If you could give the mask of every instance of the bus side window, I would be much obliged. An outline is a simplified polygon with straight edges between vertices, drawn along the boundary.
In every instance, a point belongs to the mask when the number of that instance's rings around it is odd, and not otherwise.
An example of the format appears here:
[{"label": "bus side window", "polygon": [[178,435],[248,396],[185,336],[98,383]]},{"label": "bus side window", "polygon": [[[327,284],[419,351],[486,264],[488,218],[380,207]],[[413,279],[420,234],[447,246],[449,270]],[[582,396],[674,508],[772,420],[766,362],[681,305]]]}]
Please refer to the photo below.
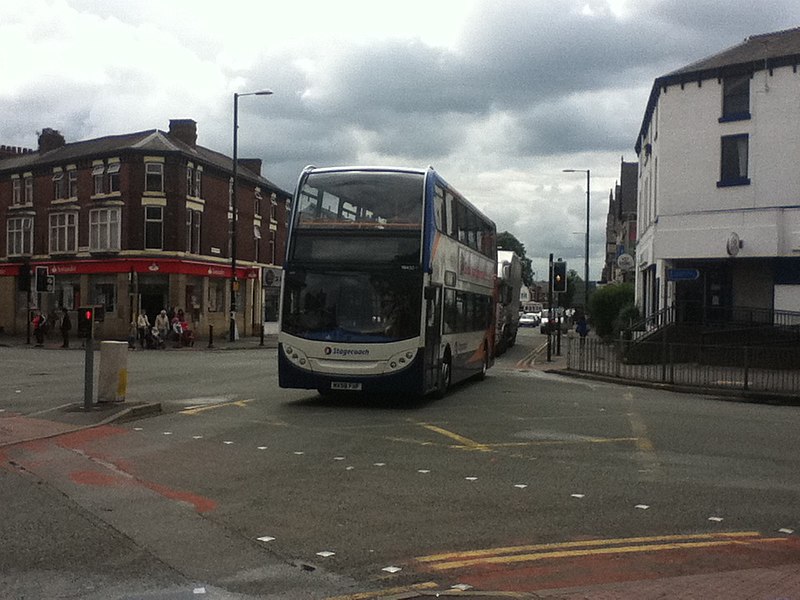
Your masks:
[{"label": "bus side window", "polygon": [[456,217],[455,214],[456,207],[453,195],[449,192],[447,192],[445,198],[445,205],[446,231],[447,235],[453,238],[457,237]]},{"label": "bus side window", "polygon": [[440,187],[436,185],[435,190],[434,206],[435,220],[436,229],[442,232],[447,232],[446,214],[446,210],[444,194],[444,190]]}]

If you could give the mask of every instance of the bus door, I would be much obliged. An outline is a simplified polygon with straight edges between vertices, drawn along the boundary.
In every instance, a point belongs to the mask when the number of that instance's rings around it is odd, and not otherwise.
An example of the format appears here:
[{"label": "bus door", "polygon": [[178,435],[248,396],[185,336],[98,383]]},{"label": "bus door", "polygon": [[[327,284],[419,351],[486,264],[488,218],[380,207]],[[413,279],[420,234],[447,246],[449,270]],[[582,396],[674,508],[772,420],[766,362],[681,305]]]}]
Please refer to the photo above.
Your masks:
[{"label": "bus door", "polygon": [[430,286],[425,289],[425,313],[426,317],[424,359],[424,391],[431,390],[437,386],[440,371],[439,356],[441,340],[442,288],[438,286]]}]

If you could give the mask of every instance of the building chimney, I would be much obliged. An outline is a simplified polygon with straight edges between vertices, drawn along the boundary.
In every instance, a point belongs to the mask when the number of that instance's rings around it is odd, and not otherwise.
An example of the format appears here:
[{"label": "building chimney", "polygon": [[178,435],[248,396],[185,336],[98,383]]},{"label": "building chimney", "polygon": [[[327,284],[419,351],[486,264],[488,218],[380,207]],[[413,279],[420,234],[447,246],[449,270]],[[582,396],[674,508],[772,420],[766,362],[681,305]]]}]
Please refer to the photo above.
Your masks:
[{"label": "building chimney", "polygon": [[65,138],[59,131],[49,128],[44,128],[38,136],[38,150],[40,154],[42,154],[61,147],[65,145]]},{"label": "building chimney", "polygon": [[191,147],[196,147],[197,137],[197,123],[192,119],[171,119],[169,123],[169,135],[175,138]]},{"label": "building chimney", "polygon": [[247,169],[256,175],[261,176],[262,160],[257,158],[248,158],[244,159],[238,159],[239,165]]},{"label": "building chimney", "polygon": [[29,148],[18,147],[12,146],[0,145],[0,160],[13,157],[31,153],[34,151]]}]

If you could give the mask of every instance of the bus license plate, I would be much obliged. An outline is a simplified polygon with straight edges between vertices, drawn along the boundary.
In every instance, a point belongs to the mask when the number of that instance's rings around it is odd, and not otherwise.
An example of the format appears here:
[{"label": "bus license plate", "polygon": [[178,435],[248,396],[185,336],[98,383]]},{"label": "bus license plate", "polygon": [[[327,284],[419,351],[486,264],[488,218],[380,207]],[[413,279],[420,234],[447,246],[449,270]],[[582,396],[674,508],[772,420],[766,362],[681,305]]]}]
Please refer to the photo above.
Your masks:
[{"label": "bus license plate", "polygon": [[331,382],[331,390],[358,391],[362,390],[362,384],[355,382],[335,382]]}]

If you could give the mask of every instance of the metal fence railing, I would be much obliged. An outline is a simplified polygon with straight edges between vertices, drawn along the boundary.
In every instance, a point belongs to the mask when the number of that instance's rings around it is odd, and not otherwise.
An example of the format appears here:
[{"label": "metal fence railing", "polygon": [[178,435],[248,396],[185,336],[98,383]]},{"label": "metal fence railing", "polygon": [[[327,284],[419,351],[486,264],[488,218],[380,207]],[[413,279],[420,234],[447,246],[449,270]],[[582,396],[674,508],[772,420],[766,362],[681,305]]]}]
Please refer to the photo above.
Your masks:
[{"label": "metal fence railing", "polygon": [[[624,341],[606,342],[593,338],[581,339],[571,336],[567,340],[567,369],[575,371],[596,374],[628,380],[663,383],[686,386],[800,395],[800,345],[768,346],[739,346],[723,345],[715,346],[658,342],[650,344],[646,342],[633,343]],[[637,354],[647,355],[648,361],[639,360]]]}]

